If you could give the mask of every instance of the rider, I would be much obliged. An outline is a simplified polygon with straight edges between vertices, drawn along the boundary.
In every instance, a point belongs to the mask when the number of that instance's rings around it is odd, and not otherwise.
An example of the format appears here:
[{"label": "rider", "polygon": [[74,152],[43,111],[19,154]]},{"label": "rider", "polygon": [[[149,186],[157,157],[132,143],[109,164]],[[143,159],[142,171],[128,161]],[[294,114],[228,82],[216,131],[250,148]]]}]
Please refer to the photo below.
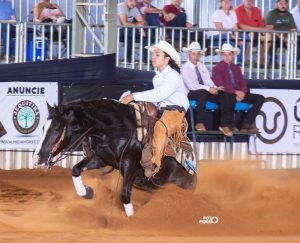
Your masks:
[{"label": "rider", "polygon": [[143,101],[156,103],[159,109],[163,111],[162,115],[155,125],[153,137],[151,145],[152,145],[152,155],[151,162],[145,168],[145,176],[149,178],[159,171],[165,146],[169,137],[177,132],[181,130],[182,123],[186,112],[189,106],[189,102],[186,93],[184,84],[180,74],[180,65],[181,61],[178,53],[167,41],[162,41],[152,46],[144,47],[152,53],[152,64],[157,70],[156,74],[153,79],[153,89],[146,91],[133,93],[126,96],[121,99],[121,103],[127,104],[134,100],[135,101]]}]

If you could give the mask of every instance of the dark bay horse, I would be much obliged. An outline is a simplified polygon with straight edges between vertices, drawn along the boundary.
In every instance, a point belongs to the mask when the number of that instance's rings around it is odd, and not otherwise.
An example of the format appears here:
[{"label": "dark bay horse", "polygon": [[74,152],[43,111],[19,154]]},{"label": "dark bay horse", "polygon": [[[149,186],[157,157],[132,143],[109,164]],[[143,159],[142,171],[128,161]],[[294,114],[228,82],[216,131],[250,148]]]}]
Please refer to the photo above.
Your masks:
[{"label": "dark bay horse", "polygon": [[78,194],[84,198],[88,199],[93,197],[93,189],[84,185],[80,176],[83,171],[87,169],[98,169],[109,165],[113,168],[119,170],[123,177],[122,199],[126,214],[130,216],[134,214],[133,207],[131,201],[131,193],[133,184],[142,189],[149,190],[154,190],[167,183],[172,183],[184,189],[194,189],[196,185],[197,179],[196,174],[192,175],[186,172],[184,168],[171,157],[164,157],[162,163],[160,171],[154,177],[149,180],[145,178],[143,170],[140,164],[142,149],[142,145],[137,138],[135,112],[133,107],[129,105],[125,105],[113,100],[102,99],[104,100],[86,101],[81,101],[72,103],[58,107],[52,107],[47,104],[49,114],[47,122],[44,127],[44,133],[34,153],[34,160],[37,165],[46,165],[49,169],[54,165],[53,157],[66,150],[70,149],[68,146],[78,140],[80,144],[84,140],[89,150],[85,158],[73,167],[72,172],[73,183]]}]

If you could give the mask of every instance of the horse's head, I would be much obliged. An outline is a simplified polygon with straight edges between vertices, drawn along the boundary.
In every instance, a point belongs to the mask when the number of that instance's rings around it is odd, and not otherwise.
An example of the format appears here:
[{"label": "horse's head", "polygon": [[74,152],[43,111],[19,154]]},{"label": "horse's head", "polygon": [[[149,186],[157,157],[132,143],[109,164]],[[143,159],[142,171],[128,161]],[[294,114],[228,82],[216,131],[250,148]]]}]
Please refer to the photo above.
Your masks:
[{"label": "horse's head", "polygon": [[70,140],[68,129],[68,115],[59,110],[58,107],[51,107],[47,102],[48,114],[47,122],[44,127],[43,135],[38,145],[35,150],[33,157],[35,165],[38,166],[46,165],[49,169],[53,165],[52,158],[56,155],[62,151],[68,144]]}]

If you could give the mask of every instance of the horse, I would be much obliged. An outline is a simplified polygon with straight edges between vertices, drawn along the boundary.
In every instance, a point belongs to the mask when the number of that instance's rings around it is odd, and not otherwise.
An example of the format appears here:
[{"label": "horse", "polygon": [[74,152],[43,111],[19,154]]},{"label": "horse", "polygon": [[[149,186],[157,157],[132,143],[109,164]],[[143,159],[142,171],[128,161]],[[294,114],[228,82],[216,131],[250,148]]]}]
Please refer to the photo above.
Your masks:
[{"label": "horse", "polygon": [[144,175],[144,171],[140,163],[143,146],[137,139],[137,126],[135,110],[131,105],[126,105],[114,100],[102,99],[103,100],[81,101],[74,102],[64,105],[51,107],[47,102],[48,116],[41,139],[33,155],[35,166],[47,166],[49,169],[57,162],[53,160],[56,155],[62,154],[76,143],[85,145],[88,151],[83,159],[72,168],[72,177],[75,189],[78,195],[86,199],[92,199],[94,194],[92,188],[84,185],[80,175],[84,170],[99,169],[108,166],[118,170],[123,177],[122,195],[121,196],[125,212],[128,217],[134,215],[134,210],[131,200],[131,194],[133,185],[141,189],[148,190],[155,190],[167,183],[171,183],[184,189],[194,190],[198,179],[196,174],[191,175],[172,157],[167,156],[163,157],[160,170],[153,178],[147,179]]}]

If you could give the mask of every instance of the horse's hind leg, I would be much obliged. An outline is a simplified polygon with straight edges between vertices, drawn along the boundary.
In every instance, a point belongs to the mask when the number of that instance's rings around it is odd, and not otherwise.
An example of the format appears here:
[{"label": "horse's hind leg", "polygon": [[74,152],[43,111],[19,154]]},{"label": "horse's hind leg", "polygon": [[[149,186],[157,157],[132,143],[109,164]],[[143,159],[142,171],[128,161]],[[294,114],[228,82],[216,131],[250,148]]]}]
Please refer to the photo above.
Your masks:
[{"label": "horse's hind leg", "polygon": [[73,167],[72,172],[72,177],[74,186],[78,195],[86,199],[90,199],[93,198],[94,194],[93,189],[90,187],[84,185],[81,176],[81,174],[84,169],[97,169],[102,167],[101,164],[102,163],[91,161],[91,158],[87,157]]}]

